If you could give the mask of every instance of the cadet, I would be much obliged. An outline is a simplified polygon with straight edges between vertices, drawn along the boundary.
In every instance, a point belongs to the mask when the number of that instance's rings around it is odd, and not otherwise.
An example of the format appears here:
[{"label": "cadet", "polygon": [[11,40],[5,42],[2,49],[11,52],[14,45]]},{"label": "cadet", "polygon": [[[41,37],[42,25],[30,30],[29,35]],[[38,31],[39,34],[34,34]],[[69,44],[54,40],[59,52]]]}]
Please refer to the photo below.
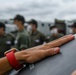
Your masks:
[{"label": "cadet", "polygon": [[6,28],[4,23],[1,23],[0,21],[0,58],[4,56],[4,53],[5,51],[10,49],[13,45],[14,39],[13,41],[14,38],[10,35],[5,33],[5,28]]},{"label": "cadet", "polygon": [[31,41],[31,47],[37,46],[42,44],[46,41],[46,37],[43,35],[45,34],[43,34],[39,31],[37,29],[38,25],[36,20],[32,19],[28,22],[31,27],[32,30],[30,34],[32,40]]},{"label": "cadet", "polygon": [[60,34],[58,31],[58,27],[57,29],[56,25],[50,27],[51,35],[49,39],[49,41],[52,41],[57,39],[63,36],[63,34]]},{"label": "cadet", "polygon": [[29,48],[30,46],[30,39],[29,35],[25,29],[24,26],[25,21],[24,17],[20,15],[16,15],[14,19],[14,24],[16,24],[18,28],[18,31],[17,36],[15,42],[15,47],[20,50]]}]

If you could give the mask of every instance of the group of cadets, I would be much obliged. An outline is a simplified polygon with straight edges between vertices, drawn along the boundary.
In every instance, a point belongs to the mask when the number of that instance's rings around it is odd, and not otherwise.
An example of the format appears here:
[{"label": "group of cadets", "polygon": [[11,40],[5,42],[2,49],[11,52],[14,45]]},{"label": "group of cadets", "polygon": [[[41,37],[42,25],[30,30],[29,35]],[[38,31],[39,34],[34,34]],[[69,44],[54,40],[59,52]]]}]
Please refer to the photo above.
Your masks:
[{"label": "group of cadets", "polygon": [[56,26],[55,26],[49,29],[51,29],[51,34],[54,34],[50,36],[49,41],[44,34],[39,31],[38,31],[37,27],[38,29],[38,24],[36,20],[32,19],[28,22],[27,21],[28,24],[29,30],[30,28],[29,32],[25,29],[24,24],[26,22],[23,16],[21,15],[16,15],[13,20],[14,20],[14,24],[17,26],[18,30],[15,36],[11,33],[7,34],[5,32],[6,28],[4,23],[0,23],[0,58],[4,56],[4,53],[5,51],[10,49],[11,48],[17,48],[19,50],[24,50],[25,49],[26,50],[28,48],[34,47],[48,42],[59,38],[63,36],[59,34],[58,33]]}]

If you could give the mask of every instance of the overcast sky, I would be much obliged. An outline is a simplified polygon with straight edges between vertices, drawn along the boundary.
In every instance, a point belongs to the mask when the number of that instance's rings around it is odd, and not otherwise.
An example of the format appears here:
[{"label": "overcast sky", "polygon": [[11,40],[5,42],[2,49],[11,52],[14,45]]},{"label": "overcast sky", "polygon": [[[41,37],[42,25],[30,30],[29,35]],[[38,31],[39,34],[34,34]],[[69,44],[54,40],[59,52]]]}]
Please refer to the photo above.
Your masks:
[{"label": "overcast sky", "polygon": [[26,19],[27,20],[34,18],[34,19],[44,21],[49,21],[50,22],[54,20],[55,18],[60,19],[69,20],[76,19],[76,0],[0,0],[0,19],[6,19],[13,18],[16,14],[20,14],[24,16]]}]

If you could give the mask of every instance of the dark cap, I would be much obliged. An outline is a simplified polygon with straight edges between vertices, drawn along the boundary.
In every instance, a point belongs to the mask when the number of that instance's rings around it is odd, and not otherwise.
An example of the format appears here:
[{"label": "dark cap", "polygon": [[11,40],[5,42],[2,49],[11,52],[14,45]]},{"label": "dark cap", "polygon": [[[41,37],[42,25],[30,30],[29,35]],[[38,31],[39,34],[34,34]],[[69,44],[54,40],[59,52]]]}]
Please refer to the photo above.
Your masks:
[{"label": "dark cap", "polygon": [[56,25],[52,25],[54,26],[50,26],[50,30],[57,27]]},{"label": "dark cap", "polygon": [[14,20],[18,20],[23,22],[24,24],[25,22],[25,18],[21,15],[16,15],[14,19]]},{"label": "dark cap", "polygon": [[38,27],[37,22],[36,20],[32,19],[28,22],[26,23],[32,24],[36,26],[36,29]]},{"label": "dark cap", "polygon": [[37,24],[37,21],[33,19],[32,19],[27,23],[32,24],[30,23],[34,24]]},{"label": "dark cap", "polygon": [[67,27],[71,27],[71,28],[75,27],[76,29],[76,22],[74,22],[74,24]]}]

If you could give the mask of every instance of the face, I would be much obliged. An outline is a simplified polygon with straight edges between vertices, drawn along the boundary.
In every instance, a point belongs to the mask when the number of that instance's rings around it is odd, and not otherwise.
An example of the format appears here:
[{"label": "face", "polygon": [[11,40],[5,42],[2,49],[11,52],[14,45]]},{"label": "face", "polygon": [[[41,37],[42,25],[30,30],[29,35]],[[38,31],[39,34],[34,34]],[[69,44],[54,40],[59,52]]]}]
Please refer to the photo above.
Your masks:
[{"label": "face", "polygon": [[32,26],[30,25],[27,26],[27,31],[30,32],[32,31]]},{"label": "face", "polygon": [[0,35],[3,34],[4,34],[4,28],[0,28]]},{"label": "face", "polygon": [[36,30],[36,26],[31,23],[30,25],[32,28],[32,30]]},{"label": "face", "polygon": [[18,20],[14,20],[14,24],[18,26],[19,25],[19,21]]},{"label": "face", "polygon": [[14,23],[18,28],[19,31],[21,27],[21,22],[17,20],[14,20]]},{"label": "face", "polygon": [[58,33],[58,29],[57,28],[53,28],[51,31],[51,34],[57,34]]}]

